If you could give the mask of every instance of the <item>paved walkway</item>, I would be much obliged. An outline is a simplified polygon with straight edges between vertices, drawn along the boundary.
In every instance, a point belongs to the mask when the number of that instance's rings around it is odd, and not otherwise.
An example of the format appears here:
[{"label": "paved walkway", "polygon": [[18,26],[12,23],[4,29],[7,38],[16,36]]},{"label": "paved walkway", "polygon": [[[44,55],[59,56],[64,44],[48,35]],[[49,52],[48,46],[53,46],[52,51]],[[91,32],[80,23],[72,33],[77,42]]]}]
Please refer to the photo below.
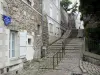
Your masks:
[{"label": "paved walkway", "polygon": [[58,69],[66,70],[67,71],[71,71],[73,73],[81,74],[81,68],[80,70],[79,65],[80,61],[79,63],[80,58],[80,54],[78,53],[67,53],[64,59],[59,65],[57,68]]},{"label": "paved walkway", "polygon": [[79,68],[80,57],[80,53],[74,53],[76,52],[72,53],[66,53],[65,58],[64,57],[63,61],[61,61],[59,65],[57,65],[59,66],[55,68],[58,70],[52,70],[45,73],[42,75],[72,75],[73,73],[77,74],[81,74],[82,73],[80,67]]}]

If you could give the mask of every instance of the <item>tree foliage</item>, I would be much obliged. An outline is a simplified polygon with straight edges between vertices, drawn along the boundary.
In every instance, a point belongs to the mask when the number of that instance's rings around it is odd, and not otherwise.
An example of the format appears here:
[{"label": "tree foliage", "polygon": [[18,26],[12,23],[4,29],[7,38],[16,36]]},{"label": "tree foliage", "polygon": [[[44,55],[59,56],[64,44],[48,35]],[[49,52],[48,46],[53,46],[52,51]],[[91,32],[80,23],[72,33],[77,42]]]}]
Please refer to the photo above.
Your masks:
[{"label": "tree foliage", "polygon": [[62,0],[60,4],[61,4],[61,5],[65,11],[69,11],[71,9],[68,9],[69,5],[73,3],[72,2],[68,0]]},{"label": "tree foliage", "polygon": [[63,8],[66,12],[69,11],[71,11],[71,13],[75,13],[77,10],[78,6],[76,5],[79,3],[76,2],[70,9],[69,6],[70,5],[73,3],[69,0],[62,0],[61,3],[60,3]]},{"label": "tree foliage", "polygon": [[95,17],[96,20],[100,20],[100,7],[99,0],[80,0],[80,5],[79,9],[82,14],[82,18],[83,16],[87,17],[88,15],[92,17]]},{"label": "tree foliage", "polygon": [[91,51],[95,53],[100,54],[100,7],[99,0],[80,0],[80,5],[79,9],[82,14],[81,16],[81,20],[85,21],[84,22],[84,26],[86,26],[85,28],[86,32],[85,30],[86,33],[85,36],[87,39],[87,41],[85,41],[89,44],[87,44],[90,51],[91,53]]}]

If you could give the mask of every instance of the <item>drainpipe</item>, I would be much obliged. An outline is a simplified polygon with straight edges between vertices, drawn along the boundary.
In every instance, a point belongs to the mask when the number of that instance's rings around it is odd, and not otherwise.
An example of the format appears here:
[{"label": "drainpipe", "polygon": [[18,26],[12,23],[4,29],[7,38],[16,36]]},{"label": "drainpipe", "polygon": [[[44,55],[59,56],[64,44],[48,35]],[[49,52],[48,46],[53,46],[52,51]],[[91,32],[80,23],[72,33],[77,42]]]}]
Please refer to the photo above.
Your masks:
[{"label": "drainpipe", "polygon": [[41,26],[42,32],[42,36],[41,34],[42,38],[42,42],[41,51],[41,58],[45,57],[46,53],[46,47],[43,42],[43,29],[44,25],[43,27],[44,23],[43,18],[44,18],[43,9],[43,0],[39,0],[41,1],[41,14],[42,14],[41,18],[42,16],[41,20],[42,28]]}]

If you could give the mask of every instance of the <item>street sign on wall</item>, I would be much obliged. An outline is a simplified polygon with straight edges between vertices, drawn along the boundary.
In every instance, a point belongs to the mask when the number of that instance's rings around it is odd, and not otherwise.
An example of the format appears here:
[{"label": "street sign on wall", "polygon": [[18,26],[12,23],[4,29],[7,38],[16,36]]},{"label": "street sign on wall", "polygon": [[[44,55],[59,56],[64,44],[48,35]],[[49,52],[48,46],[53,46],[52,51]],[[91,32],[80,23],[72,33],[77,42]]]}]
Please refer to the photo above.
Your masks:
[{"label": "street sign on wall", "polygon": [[5,25],[8,26],[11,22],[11,17],[4,15],[3,16],[3,20]]}]

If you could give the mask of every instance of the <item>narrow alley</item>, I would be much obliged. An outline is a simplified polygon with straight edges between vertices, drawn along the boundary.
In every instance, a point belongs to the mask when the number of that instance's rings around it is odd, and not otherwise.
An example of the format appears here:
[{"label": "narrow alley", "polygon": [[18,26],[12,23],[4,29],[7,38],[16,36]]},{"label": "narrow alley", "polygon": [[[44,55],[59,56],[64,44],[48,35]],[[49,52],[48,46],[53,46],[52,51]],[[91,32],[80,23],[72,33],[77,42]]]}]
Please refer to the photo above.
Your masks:
[{"label": "narrow alley", "polygon": [[99,0],[0,0],[0,75],[100,75],[100,11]]}]

